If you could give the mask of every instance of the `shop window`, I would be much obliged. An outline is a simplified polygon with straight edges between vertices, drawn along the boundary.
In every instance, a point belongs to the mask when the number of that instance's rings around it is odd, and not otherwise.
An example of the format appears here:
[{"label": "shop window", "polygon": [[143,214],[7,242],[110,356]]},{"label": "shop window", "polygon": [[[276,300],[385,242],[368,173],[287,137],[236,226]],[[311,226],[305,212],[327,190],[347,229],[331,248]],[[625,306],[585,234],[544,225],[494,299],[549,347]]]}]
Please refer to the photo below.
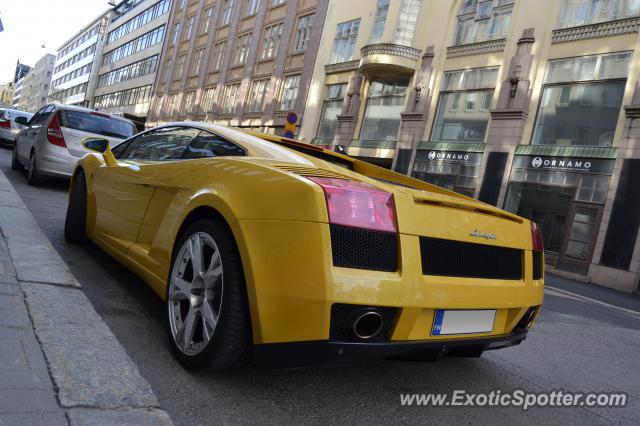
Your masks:
[{"label": "shop window", "polygon": [[617,54],[567,59],[549,62],[543,92],[534,130],[532,144],[559,145],[607,146],[612,145],[624,93],[629,57],[629,53]]},{"label": "shop window", "polygon": [[490,110],[497,78],[498,68],[464,70],[445,73],[431,138],[435,141],[478,142],[484,142],[487,127],[490,117]]},{"label": "shop window", "polygon": [[558,26],[560,28],[565,28],[620,19],[636,16],[640,13],[640,0],[564,0],[561,9]]},{"label": "shop window", "polygon": [[608,188],[609,176],[585,175],[581,177],[579,188],[576,193],[576,201],[588,202],[593,203],[603,204],[605,201]]},{"label": "shop window", "polygon": [[403,110],[408,84],[408,80],[403,80],[392,82],[374,81],[370,84],[360,138],[362,140],[385,141],[396,141],[400,122],[400,114]]},{"label": "shop window", "polygon": [[341,111],[343,102],[347,89],[347,83],[339,84],[327,86],[327,94],[324,102],[322,115],[320,121],[317,133],[317,138],[322,139],[333,139],[337,128],[337,116]]},{"label": "shop window", "polygon": [[488,40],[506,37],[509,29],[514,1],[504,0],[467,0],[462,4],[458,14],[458,20],[454,38],[453,44],[457,45],[480,42]]}]

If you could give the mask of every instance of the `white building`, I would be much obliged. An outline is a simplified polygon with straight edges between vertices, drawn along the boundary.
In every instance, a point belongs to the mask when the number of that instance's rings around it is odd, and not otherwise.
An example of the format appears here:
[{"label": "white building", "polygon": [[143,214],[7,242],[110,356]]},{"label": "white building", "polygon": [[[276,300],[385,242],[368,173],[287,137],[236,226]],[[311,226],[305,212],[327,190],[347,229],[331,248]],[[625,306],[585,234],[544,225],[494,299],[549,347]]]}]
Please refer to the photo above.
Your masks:
[{"label": "white building", "polygon": [[105,39],[105,32],[107,27],[110,11],[102,14],[83,28],[59,48],[55,66],[53,78],[49,95],[49,101],[82,106],[89,106],[92,96],[101,55]]}]

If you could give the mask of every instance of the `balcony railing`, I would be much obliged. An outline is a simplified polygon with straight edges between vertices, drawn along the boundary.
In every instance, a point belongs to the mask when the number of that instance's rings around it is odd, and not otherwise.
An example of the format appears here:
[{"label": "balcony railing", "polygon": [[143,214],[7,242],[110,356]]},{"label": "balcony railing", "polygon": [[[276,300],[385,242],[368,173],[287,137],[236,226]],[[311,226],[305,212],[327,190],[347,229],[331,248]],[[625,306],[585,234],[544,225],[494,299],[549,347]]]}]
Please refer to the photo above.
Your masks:
[{"label": "balcony railing", "polygon": [[330,64],[325,65],[325,74],[329,74],[336,73],[351,71],[358,69],[360,59],[355,60]]},{"label": "balcony railing", "polygon": [[379,149],[395,149],[398,141],[392,140],[365,140],[353,139],[349,145],[349,148],[356,148]]},{"label": "balcony railing", "polygon": [[418,60],[421,52],[420,50],[411,47],[393,44],[391,43],[378,43],[367,45],[361,48],[361,56],[364,57],[370,55],[381,54],[397,56],[414,60]]},{"label": "balcony railing", "polygon": [[579,26],[554,30],[552,34],[552,44],[556,44],[582,40],[622,35],[624,34],[637,33],[640,29],[640,17],[629,18]]}]

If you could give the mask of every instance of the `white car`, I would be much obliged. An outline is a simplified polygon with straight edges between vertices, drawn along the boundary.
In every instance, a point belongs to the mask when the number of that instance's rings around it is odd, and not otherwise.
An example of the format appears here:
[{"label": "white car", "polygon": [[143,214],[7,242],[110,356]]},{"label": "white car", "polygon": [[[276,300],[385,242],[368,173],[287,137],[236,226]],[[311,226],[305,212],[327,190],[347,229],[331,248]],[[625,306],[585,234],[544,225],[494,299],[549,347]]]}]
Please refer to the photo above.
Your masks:
[{"label": "white car", "polygon": [[59,104],[49,104],[40,109],[28,122],[18,119],[18,123],[25,124],[26,128],[18,133],[12,159],[12,170],[21,170],[27,168],[28,183],[32,185],[38,184],[44,177],[55,177],[70,178],[77,161],[87,153],[91,151],[86,148],[84,144],[86,140],[97,137],[108,140],[112,148],[137,132],[135,125],[130,120],[85,108]]},{"label": "white car", "polygon": [[33,114],[27,112],[6,108],[0,108],[0,142],[12,145],[15,143],[15,138],[18,132],[20,132],[26,126],[19,124],[14,120],[18,117],[25,117],[26,121],[30,120]]}]

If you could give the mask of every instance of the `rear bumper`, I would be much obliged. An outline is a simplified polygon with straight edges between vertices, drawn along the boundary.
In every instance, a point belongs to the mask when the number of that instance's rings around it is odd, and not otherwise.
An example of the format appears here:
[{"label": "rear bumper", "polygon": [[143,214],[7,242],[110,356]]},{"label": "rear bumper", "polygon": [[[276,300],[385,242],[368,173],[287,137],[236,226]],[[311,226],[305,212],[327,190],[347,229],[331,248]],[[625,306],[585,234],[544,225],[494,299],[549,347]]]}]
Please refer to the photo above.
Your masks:
[{"label": "rear bumper", "polygon": [[479,338],[448,340],[414,341],[366,342],[317,341],[265,344],[254,346],[254,364],[274,368],[286,368],[312,366],[350,364],[354,363],[380,360],[409,359],[415,361],[429,361],[457,350],[490,350],[504,348],[520,344],[526,338],[527,330],[518,328],[511,333],[506,335]]}]

